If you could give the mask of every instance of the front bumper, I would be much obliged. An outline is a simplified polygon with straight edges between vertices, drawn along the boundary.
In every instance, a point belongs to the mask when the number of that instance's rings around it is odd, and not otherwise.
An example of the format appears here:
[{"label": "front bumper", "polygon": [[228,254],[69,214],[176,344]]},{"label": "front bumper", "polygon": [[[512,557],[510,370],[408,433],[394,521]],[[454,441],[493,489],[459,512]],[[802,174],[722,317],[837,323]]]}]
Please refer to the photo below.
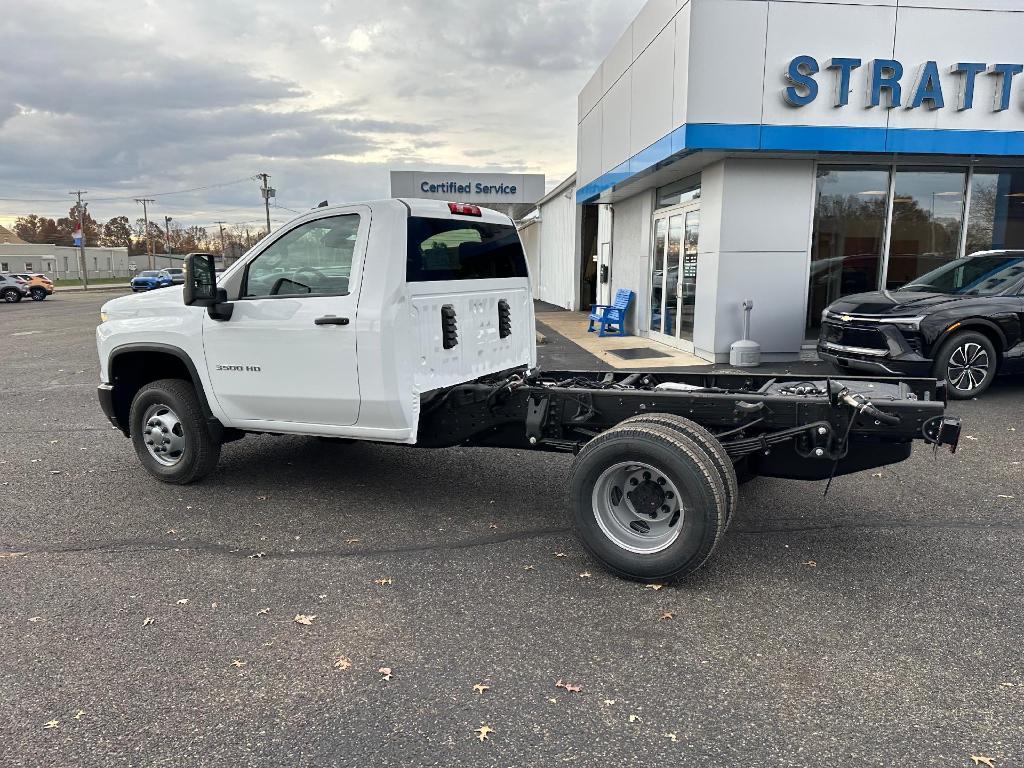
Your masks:
[{"label": "front bumper", "polygon": [[110,384],[103,383],[98,386],[97,393],[101,408],[104,414],[115,428],[123,429],[117,418],[114,405],[114,387]]},{"label": "front bumper", "polygon": [[[933,375],[934,362],[913,348],[908,340],[896,326],[881,324],[875,326],[847,328],[826,322],[822,324],[817,350],[819,357],[837,365],[861,371],[891,375],[929,378]],[[846,342],[843,337],[850,330],[861,333],[860,339],[867,332],[876,336],[880,343],[869,347]]]}]

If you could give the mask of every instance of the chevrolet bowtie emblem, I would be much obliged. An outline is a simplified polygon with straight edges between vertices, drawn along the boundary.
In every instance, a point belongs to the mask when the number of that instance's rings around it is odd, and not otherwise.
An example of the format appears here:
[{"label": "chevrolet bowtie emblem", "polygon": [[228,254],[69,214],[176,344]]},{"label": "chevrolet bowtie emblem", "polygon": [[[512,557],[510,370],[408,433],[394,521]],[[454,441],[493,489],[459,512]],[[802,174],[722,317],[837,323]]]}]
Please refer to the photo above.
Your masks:
[{"label": "chevrolet bowtie emblem", "polygon": [[843,322],[848,322],[852,321],[853,318],[849,315],[841,315],[839,319]]}]

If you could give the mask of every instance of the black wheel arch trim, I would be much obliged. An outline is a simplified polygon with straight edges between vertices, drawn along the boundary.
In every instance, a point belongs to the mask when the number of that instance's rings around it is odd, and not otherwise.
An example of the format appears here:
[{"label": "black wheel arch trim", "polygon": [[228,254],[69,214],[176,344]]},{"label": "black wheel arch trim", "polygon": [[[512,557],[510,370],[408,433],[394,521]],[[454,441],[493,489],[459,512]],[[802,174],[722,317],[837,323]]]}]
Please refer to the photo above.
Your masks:
[{"label": "black wheel arch trim", "polygon": [[996,336],[998,343],[997,355],[1001,355],[1007,349],[1007,339],[1005,333],[998,324],[986,318],[975,316],[956,321],[950,324],[941,332],[936,340],[936,353],[940,344],[945,344],[952,335],[961,331],[971,331],[982,332],[982,329],[989,330]]},{"label": "black wheel arch trim", "polygon": [[[108,359],[108,375],[111,379],[110,384],[116,387],[113,374],[117,358],[127,353],[146,352],[151,352],[171,355],[180,361],[186,368],[196,392],[203,415],[207,420],[219,430],[224,430],[223,425],[214,415],[208,401],[203,384],[195,364],[191,357],[182,349],[173,345],[154,342],[132,342],[115,347],[110,353]],[[129,425],[119,425],[127,437],[129,433]]]}]

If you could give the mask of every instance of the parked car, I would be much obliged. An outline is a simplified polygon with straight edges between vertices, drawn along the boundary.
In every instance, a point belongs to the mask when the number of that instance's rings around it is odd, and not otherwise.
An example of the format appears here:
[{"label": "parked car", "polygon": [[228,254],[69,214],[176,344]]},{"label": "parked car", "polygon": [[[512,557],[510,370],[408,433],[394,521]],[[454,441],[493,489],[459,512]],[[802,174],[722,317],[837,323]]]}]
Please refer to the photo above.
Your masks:
[{"label": "parked car", "polygon": [[7,303],[11,303],[20,302],[22,298],[29,295],[29,288],[27,283],[23,278],[8,274],[2,274],[0,277],[0,300]]},{"label": "parked car", "polygon": [[985,391],[998,373],[1024,372],[1024,251],[984,251],[947,263],[895,291],[878,291],[847,296],[824,309],[818,347],[819,356],[843,369],[946,379],[949,396],[958,400],[974,397]]},{"label": "parked car", "polygon": [[167,268],[162,271],[169,273],[173,283],[174,285],[184,284],[185,278],[185,272],[184,268]]},{"label": "parked car", "polygon": [[46,276],[42,274],[20,273],[13,276],[23,279],[28,285],[30,298],[35,301],[41,301],[53,294],[54,288],[52,280]]},{"label": "parked car", "polygon": [[147,291],[170,286],[173,282],[172,276],[165,270],[147,270],[142,272],[130,281],[130,286],[133,292],[138,292]]}]

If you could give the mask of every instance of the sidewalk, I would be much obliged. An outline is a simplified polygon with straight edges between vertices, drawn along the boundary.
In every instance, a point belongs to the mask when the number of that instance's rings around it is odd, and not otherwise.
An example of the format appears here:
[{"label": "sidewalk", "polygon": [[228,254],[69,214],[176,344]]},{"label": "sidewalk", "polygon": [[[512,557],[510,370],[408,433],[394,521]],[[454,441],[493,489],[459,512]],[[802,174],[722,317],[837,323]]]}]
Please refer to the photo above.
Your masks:
[{"label": "sidewalk", "polygon": [[[818,360],[777,363],[765,363],[756,368],[735,369],[726,364],[712,364],[694,356],[642,337],[598,337],[597,333],[587,333],[587,313],[569,311],[541,302],[535,302],[535,314],[538,333],[544,337],[544,343],[538,346],[538,364],[541,369],[590,371],[611,370],[658,370],[668,372],[688,373],[731,372],[767,374],[771,373],[816,376],[836,375],[835,369],[829,364]],[[632,349],[649,349],[668,356],[627,360],[617,357],[610,350]]]}]

